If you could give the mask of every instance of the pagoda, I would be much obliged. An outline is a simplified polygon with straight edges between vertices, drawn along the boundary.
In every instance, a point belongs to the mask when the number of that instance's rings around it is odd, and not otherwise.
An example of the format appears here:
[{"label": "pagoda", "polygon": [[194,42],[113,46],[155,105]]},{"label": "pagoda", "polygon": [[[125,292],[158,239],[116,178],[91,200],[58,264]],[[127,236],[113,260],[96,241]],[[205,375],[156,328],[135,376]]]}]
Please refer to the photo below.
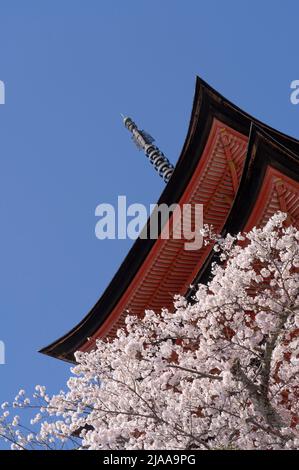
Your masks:
[{"label": "pagoda", "polygon": [[[288,213],[287,223],[299,226],[299,141],[270,127],[247,114],[222,96],[201,79],[197,78],[192,112],[186,139],[175,169],[154,143],[152,137],[140,130],[130,118],[125,118],[125,125],[131,132],[139,147],[143,148],[150,161],[165,181],[166,185],[157,204],[203,204],[203,223],[213,225],[215,231],[224,235],[241,231],[248,231],[255,226],[262,226],[277,210]],[[39,352],[74,363],[74,354],[77,350],[90,351],[95,348],[97,339],[112,339],[119,328],[124,327],[126,316],[130,314],[141,316],[147,308],[159,313],[163,308],[173,309],[173,296],[180,294],[192,299],[197,284],[208,281],[215,254],[211,244],[190,252],[184,248],[185,240],[171,237],[171,214],[168,220],[170,235],[166,240],[160,236],[156,239],[137,239],[112,280],[100,298],[85,318],[69,332]]]}]

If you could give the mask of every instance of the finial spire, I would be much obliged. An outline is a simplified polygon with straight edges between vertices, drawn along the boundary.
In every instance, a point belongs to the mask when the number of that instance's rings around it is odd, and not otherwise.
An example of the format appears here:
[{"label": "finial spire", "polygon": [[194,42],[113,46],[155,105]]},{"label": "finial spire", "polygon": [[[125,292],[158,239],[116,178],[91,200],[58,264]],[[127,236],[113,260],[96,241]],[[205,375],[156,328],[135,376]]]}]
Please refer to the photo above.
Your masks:
[{"label": "finial spire", "polygon": [[155,140],[152,136],[143,130],[139,130],[136,124],[130,117],[126,117],[121,114],[125,126],[132,134],[132,139],[136,145],[139,150],[143,150],[151,163],[159,174],[164,180],[167,183],[172,175],[174,167],[167,158],[157,146],[153,145],[153,143]]}]

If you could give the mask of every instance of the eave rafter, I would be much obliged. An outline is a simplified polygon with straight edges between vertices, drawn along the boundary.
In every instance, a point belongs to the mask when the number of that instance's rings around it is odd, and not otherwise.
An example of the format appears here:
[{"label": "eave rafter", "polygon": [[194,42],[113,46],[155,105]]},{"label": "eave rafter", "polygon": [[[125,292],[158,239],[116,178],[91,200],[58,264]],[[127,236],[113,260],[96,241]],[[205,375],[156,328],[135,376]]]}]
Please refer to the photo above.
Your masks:
[{"label": "eave rafter", "polygon": [[287,199],[288,194],[288,190],[285,186],[285,183],[283,179],[280,178],[275,181],[275,187],[281,211],[286,213],[288,214],[286,222],[286,223],[290,225],[298,223],[297,222],[296,218],[292,215],[291,210],[288,206]]},{"label": "eave rafter", "polygon": [[227,134],[227,132],[226,128],[221,128],[221,131],[220,136],[225,153],[227,161],[228,166],[230,170],[231,174],[232,183],[234,192],[234,197],[237,192],[239,184],[239,179],[238,177],[236,168],[231,149],[231,145],[229,137]]}]

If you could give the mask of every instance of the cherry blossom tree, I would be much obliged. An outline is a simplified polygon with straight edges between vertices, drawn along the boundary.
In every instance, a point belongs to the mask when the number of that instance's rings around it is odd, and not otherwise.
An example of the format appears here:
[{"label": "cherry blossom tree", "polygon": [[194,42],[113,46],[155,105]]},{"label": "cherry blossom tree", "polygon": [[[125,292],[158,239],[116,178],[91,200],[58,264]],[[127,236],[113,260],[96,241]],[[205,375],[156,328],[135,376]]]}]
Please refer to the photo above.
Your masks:
[{"label": "cherry blossom tree", "polygon": [[4,409],[0,422],[0,433],[13,443],[13,448],[51,448],[59,442],[86,449],[297,449],[299,443],[299,231],[287,223],[286,214],[278,213],[271,218],[263,228],[255,228],[246,234],[230,235],[214,244],[214,250],[218,252],[219,263],[213,265],[211,280],[205,285],[199,285],[192,303],[176,296],[173,311],[163,310],[160,314],[147,310],[142,318],[127,315],[125,330],[119,330],[115,339],[108,341],[98,341],[96,349],[89,353],[76,352],[76,362],[65,391],[49,398],[43,387],[36,387],[35,399],[31,403],[22,390],[12,406],[23,408],[39,407],[38,414],[30,421],[35,431],[31,433],[22,427],[18,417],[10,418],[9,404],[2,405]]}]

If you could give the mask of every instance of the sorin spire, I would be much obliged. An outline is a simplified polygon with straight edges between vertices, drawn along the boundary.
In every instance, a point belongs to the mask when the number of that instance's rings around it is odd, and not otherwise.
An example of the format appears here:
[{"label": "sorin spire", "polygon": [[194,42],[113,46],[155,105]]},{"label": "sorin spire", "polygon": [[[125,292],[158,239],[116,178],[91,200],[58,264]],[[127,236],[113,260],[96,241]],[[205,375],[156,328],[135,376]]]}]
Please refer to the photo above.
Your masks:
[{"label": "sorin spire", "polygon": [[159,174],[164,180],[167,183],[172,175],[174,167],[163,153],[157,146],[153,145],[153,143],[155,140],[153,137],[143,130],[139,130],[136,124],[130,117],[126,117],[122,115],[123,121],[125,126],[132,134],[132,139],[136,145],[139,150],[143,150],[151,163]]}]

